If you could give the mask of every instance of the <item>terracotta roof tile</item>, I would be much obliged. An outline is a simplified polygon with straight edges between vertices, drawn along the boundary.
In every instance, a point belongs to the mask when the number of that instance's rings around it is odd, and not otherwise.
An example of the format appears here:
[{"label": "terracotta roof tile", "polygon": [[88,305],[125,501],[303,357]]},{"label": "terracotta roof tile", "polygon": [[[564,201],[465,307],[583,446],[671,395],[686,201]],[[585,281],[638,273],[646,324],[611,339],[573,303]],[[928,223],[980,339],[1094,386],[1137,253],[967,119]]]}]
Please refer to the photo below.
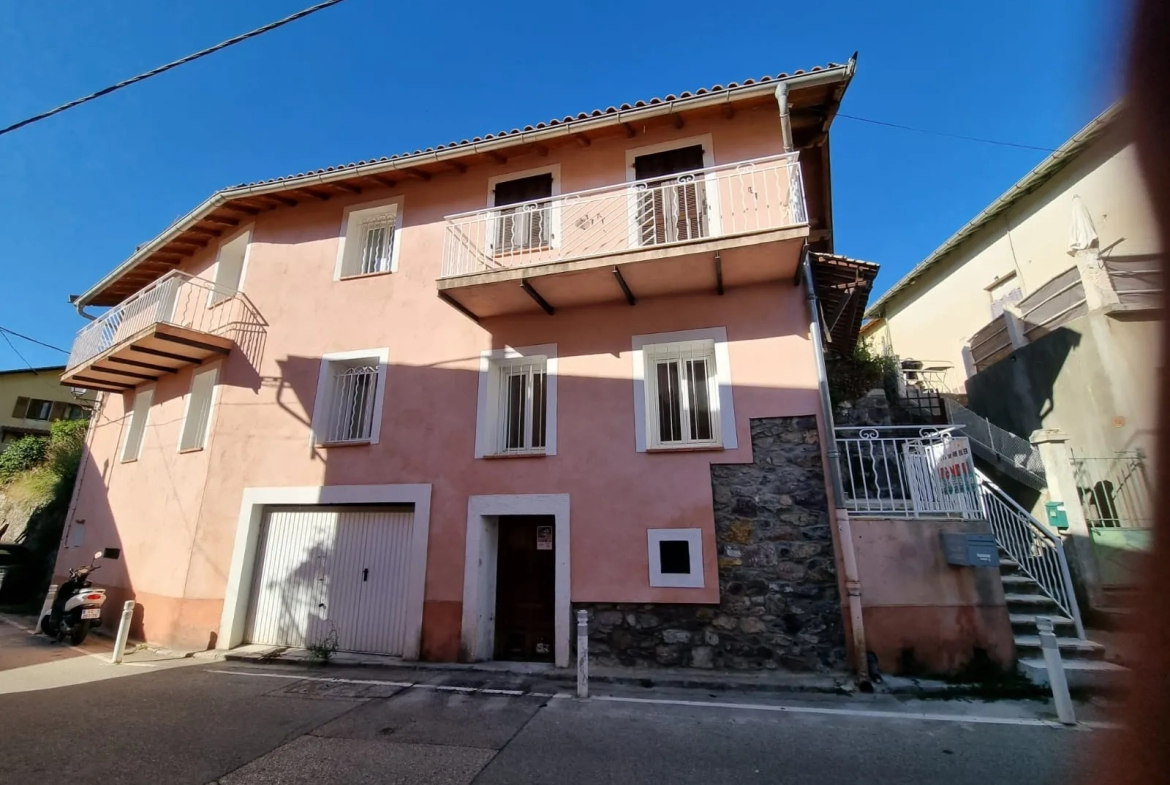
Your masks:
[{"label": "terracotta roof tile", "polygon": [[303,173],[261,180],[236,186],[243,187],[275,183],[375,162],[382,162],[407,156],[473,144],[483,141],[502,138],[571,122],[609,115],[633,109],[642,108],[741,87],[764,83],[841,66],[837,63],[829,63],[824,66],[814,66],[808,70],[798,69],[789,74],[766,75],[756,79],[746,79],[741,82],[730,82],[725,85],[719,84],[704,88],[637,101],[633,103],[622,103],[619,107],[610,106],[550,120],[506,131],[451,142],[420,150],[375,158],[365,159],[351,163],[316,169]]}]

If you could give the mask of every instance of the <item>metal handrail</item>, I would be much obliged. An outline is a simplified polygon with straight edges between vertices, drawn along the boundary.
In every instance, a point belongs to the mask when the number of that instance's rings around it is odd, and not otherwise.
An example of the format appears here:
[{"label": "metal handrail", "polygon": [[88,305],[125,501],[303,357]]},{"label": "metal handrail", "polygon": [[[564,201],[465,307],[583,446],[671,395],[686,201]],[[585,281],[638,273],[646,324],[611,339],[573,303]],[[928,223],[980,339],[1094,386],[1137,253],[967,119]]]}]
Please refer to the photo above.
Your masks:
[{"label": "metal handrail", "polygon": [[[1018,563],[1020,571],[1035,582],[1043,595],[1054,601],[1061,610],[1074,622],[1078,637],[1085,638],[1084,628],[1066,556],[1061,538],[1010,497],[982,472],[976,469],[976,475],[987,517],[990,522],[998,544]],[[1037,546],[1037,536],[1045,545]],[[1055,565],[1049,557],[1054,554]],[[1002,509],[995,509],[992,505],[999,505]]]}]

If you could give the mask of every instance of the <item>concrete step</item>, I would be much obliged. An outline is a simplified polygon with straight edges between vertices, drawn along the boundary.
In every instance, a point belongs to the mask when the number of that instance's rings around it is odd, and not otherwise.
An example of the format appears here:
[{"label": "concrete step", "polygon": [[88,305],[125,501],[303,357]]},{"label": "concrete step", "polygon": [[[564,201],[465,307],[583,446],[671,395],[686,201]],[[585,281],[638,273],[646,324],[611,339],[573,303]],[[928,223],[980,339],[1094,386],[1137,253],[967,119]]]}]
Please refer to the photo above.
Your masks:
[{"label": "concrete step", "polygon": [[[1063,657],[1067,659],[1071,657],[1079,659],[1100,659],[1104,657],[1105,649],[1103,645],[1090,641],[1073,637],[1058,637],[1057,642]],[[1018,655],[1022,653],[1028,657],[1039,652],[1041,647],[1038,635],[1021,634],[1014,637]]]},{"label": "concrete step", "polygon": [[1038,586],[1035,580],[1025,575],[1019,574],[1007,574],[1001,576],[1001,580],[1004,586],[1005,591],[1026,594],[1034,593],[1038,590]]},{"label": "concrete step", "polygon": [[[1023,613],[1014,613],[1009,615],[1009,620],[1013,627],[1022,627],[1027,629],[1031,633],[1036,633],[1036,617],[1047,614]],[[1061,627],[1075,627],[1073,619],[1058,615],[1049,615],[1048,617],[1052,619],[1054,626],[1058,631]]]},{"label": "concrete step", "polygon": [[[1122,688],[1126,686],[1130,672],[1128,668],[1101,660],[1064,660],[1063,665],[1066,678],[1070,688],[1088,689],[1093,690]],[[1019,671],[1034,684],[1045,687],[1049,684],[1047,668],[1042,656],[1022,658],[1017,661]]]},{"label": "concrete step", "polygon": [[[1044,608],[1057,606],[1055,601],[1042,594],[1033,594],[1013,592],[1006,592],[1005,599],[1010,611],[1012,605]],[[1019,612],[1027,612],[1021,609]]]}]

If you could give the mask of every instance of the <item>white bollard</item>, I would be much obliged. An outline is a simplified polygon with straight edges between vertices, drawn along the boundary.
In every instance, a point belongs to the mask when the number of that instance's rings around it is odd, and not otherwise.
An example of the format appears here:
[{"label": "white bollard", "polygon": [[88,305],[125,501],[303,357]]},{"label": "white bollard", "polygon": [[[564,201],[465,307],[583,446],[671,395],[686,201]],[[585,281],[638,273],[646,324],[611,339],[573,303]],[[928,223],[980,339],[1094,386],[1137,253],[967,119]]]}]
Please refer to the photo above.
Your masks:
[{"label": "white bollard", "polygon": [[41,624],[45,616],[49,614],[56,596],[58,589],[58,585],[50,585],[40,613],[38,615],[37,621],[34,630],[34,634],[42,632]]},{"label": "white bollard", "polygon": [[115,642],[115,647],[111,657],[111,664],[118,664],[122,663],[125,648],[128,638],[132,618],[135,606],[135,601],[129,600],[124,603],[122,615]]},{"label": "white bollard", "polygon": [[580,609],[577,613],[577,697],[584,699],[589,697],[588,681],[589,677],[588,660],[588,612]]},{"label": "white bollard", "polygon": [[1075,713],[1068,687],[1052,619],[1045,616],[1038,616],[1036,621],[1040,643],[1046,666],[1058,719],[1063,724],[1076,725]]}]

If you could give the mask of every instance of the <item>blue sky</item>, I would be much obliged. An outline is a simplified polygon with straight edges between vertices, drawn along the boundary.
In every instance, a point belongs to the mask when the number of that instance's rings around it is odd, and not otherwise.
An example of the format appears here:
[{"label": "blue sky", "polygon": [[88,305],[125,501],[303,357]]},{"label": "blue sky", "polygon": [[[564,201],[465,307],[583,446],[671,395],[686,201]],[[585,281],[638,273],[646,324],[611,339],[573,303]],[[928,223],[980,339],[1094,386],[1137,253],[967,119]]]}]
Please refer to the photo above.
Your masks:
[{"label": "blue sky", "polygon": [[[660,3],[388,3],[377,0],[349,0],[310,18],[0,138],[1,325],[67,349],[82,322],[67,302],[210,193],[227,185],[443,143],[598,107],[846,59],[859,49],[859,67],[841,111],[876,120],[1046,147],[1057,147],[1118,95],[1125,20],[1104,0],[985,0],[981,2],[739,2],[728,6],[679,0],[666,15]],[[135,0],[0,2],[0,127],[301,9],[312,0],[203,0],[199,3],[152,3]],[[887,287],[1044,157],[1045,153],[946,139],[841,119],[832,126],[833,190],[838,252],[882,263],[879,290]],[[35,365],[60,362],[64,356],[17,340],[17,348]],[[0,368],[21,367],[23,362],[0,341]]]}]

